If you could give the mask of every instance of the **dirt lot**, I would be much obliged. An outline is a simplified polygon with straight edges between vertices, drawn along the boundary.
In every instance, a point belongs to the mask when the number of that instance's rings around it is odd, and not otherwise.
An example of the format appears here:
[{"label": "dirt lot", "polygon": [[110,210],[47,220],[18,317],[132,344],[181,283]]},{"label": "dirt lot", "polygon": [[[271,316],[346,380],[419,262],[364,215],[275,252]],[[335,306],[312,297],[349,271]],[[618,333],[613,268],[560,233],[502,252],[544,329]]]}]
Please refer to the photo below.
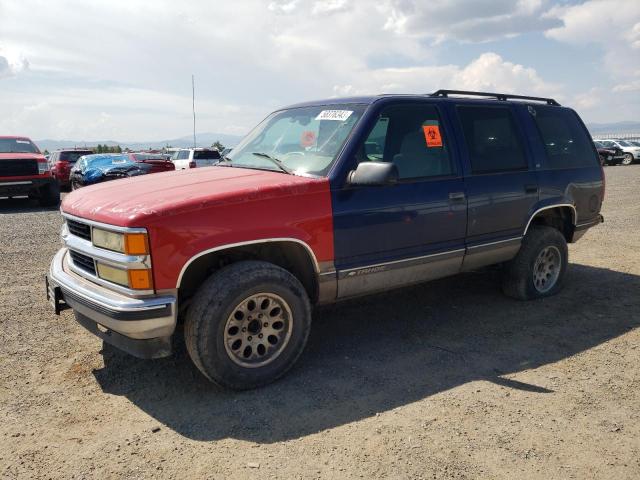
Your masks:
[{"label": "dirt lot", "polygon": [[607,221],[570,248],[571,262],[564,291],[554,298],[527,303],[506,299],[499,291],[496,271],[477,272],[318,310],[308,348],[295,369],[283,380],[257,391],[238,393],[221,392],[206,382],[182,352],[165,360],[141,361],[108,348],[76,324],[68,311],[55,318],[45,300],[43,276],[59,243],[60,216],[56,210],[44,211],[24,201],[0,201],[0,418],[0,477],[5,478],[462,478],[603,478],[640,479],[640,165],[607,168],[607,198],[603,212]]}]

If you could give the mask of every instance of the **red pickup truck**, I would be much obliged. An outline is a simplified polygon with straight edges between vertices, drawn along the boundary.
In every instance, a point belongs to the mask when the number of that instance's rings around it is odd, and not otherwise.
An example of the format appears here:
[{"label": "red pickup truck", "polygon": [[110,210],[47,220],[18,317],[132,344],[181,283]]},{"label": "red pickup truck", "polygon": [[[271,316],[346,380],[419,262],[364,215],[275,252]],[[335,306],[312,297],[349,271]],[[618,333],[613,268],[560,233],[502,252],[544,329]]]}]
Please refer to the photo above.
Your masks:
[{"label": "red pickup truck", "polygon": [[60,202],[60,193],[59,186],[51,174],[48,161],[29,138],[13,136],[0,136],[0,197],[10,197],[27,196],[38,200],[41,206],[57,206]]}]

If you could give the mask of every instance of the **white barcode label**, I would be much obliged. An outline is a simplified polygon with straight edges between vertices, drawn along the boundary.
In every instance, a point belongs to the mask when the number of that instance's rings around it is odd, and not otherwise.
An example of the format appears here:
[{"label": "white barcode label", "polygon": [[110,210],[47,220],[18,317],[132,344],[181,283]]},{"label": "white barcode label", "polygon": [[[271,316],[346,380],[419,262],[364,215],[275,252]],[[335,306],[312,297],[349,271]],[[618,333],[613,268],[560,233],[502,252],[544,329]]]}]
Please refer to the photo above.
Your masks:
[{"label": "white barcode label", "polygon": [[317,116],[314,120],[329,120],[344,121],[348,119],[353,112],[354,111],[342,110],[322,110]]}]

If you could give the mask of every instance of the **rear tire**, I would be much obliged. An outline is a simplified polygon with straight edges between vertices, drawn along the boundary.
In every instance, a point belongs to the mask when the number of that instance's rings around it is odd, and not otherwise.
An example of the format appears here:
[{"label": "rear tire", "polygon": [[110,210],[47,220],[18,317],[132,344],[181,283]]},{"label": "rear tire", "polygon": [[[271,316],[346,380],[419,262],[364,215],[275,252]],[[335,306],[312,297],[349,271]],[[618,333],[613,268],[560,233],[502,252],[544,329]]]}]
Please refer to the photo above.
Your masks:
[{"label": "rear tire", "polygon": [[56,180],[49,183],[44,187],[40,191],[39,204],[43,207],[47,207],[58,206],[60,203],[60,189],[59,185]]},{"label": "rear tire", "polygon": [[503,276],[503,291],[506,295],[519,300],[527,300],[546,297],[556,294],[562,287],[568,262],[568,250],[566,241],[562,233],[554,228],[546,226],[532,226],[525,236],[520,250],[514,259],[506,264]]},{"label": "rear tire", "polygon": [[260,261],[243,261],[227,266],[210,276],[195,294],[186,316],[184,334],[187,350],[196,367],[211,381],[225,388],[240,390],[255,388],[272,382],[286,373],[295,363],[306,345],[311,323],[311,306],[306,292],[300,281],[289,272],[275,265]]}]

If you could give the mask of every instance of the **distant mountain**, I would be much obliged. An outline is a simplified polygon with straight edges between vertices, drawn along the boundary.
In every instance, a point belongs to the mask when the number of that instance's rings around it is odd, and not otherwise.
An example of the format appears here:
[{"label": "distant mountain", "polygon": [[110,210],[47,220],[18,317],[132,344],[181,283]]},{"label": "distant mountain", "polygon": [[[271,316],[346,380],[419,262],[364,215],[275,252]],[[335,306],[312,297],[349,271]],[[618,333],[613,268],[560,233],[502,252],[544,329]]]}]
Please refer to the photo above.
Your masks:
[{"label": "distant mountain", "polygon": [[[193,146],[193,136],[185,136],[177,138],[158,141],[134,142],[129,142],[110,140],[55,140],[49,139],[35,140],[35,142],[42,151],[46,150],[51,151],[64,148],[103,145],[114,146],[119,145],[123,148],[129,148],[133,150],[152,149],[159,149],[168,145],[172,147],[187,148]],[[222,134],[205,132],[196,134],[196,142],[199,147],[211,146],[214,142],[219,141],[224,145],[230,147],[236,146],[242,138],[242,136],[226,134]]]},{"label": "distant mountain", "polygon": [[603,134],[608,133],[612,134],[635,133],[640,133],[640,122],[634,121],[621,121],[623,122],[609,123],[588,123],[587,127],[591,134]]}]

